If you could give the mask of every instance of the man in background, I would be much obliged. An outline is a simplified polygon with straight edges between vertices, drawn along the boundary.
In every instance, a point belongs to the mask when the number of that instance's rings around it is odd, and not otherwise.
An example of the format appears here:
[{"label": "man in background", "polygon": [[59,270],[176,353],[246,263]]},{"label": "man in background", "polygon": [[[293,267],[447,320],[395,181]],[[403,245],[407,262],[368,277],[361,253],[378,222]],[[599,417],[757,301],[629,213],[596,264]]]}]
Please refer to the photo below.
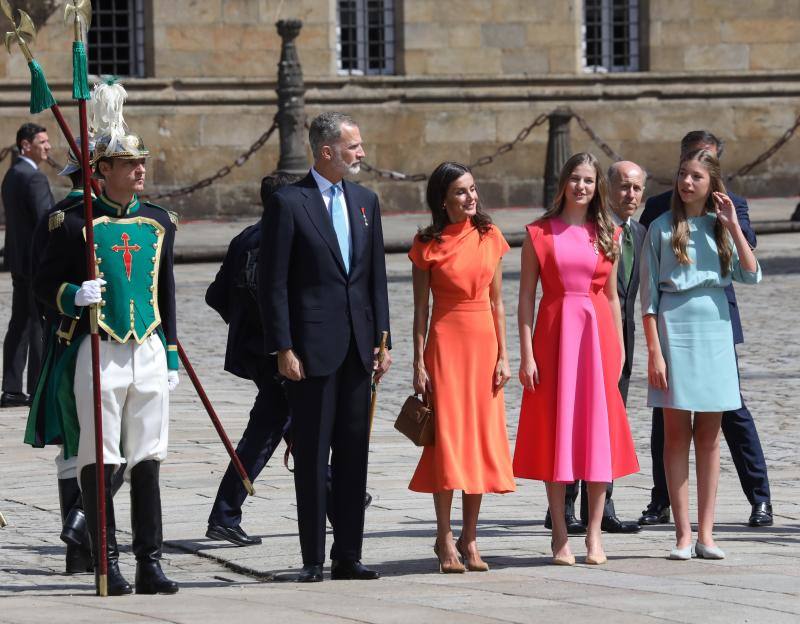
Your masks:
[{"label": "man in background", "polygon": [[[48,180],[38,167],[47,160],[51,145],[45,128],[34,123],[25,123],[19,129],[15,138],[20,157],[10,168],[2,182],[2,199],[6,217],[5,264],[11,275],[13,289],[11,315],[3,346],[3,374],[0,407],[11,407],[27,405],[38,378],[42,354],[42,331],[32,287],[31,245],[37,221],[48,213],[54,202]],[[27,395],[23,390],[23,374],[27,361]]]}]

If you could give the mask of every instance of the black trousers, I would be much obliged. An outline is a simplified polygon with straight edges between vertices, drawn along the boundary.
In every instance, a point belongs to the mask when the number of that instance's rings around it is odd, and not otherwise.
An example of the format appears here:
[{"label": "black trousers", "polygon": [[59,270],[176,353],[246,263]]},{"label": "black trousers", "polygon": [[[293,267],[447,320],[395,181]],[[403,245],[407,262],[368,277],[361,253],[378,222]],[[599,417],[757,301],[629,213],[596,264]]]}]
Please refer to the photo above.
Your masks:
[{"label": "black trousers", "polygon": [[[742,405],[739,410],[723,412],[721,427],[722,432],[729,447],[732,459],[736,468],[742,489],[751,505],[763,502],[770,502],[771,498],[766,462],[756,427],[751,414],[746,406],[742,396]],[[651,450],[654,486],[651,491],[651,502],[657,504],[670,504],[663,459],[664,435],[663,412],[660,408],[655,408],[652,415]]]},{"label": "black trousers", "polygon": [[[292,414],[291,433],[294,447],[295,477],[300,543],[304,565],[322,564],[325,559],[326,509],[329,504],[336,520],[333,526],[335,544],[331,552],[331,559],[361,560],[369,439],[369,409],[371,373],[365,370],[352,338],[348,353],[339,369],[329,376],[308,378],[299,382],[287,382],[289,403]],[[331,493],[329,503],[326,486],[329,454],[331,458]]]},{"label": "black trousers", "polygon": [[27,360],[28,365],[26,390],[29,394],[34,391],[40,370],[43,350],[42,339],[42,324],[39,318],[30,277],[19,274],[12,274],[12,283],[13,289],[11,315],[3,346],[3,369],[2,392],[22,393],[23,389],[23,374]]},{"label": "black trousers", "polygon": [[[275,365],[269,362],[250,373],[258,389],[255,401],[250,413],[248,424],[237,446],[236,451],[251,481],[254,482],[272,456],[279,443],[286,433],[290,423],[288,404],[283,387],[274,378],[276,370]],[[209,517],[208,523],[232,528],[240,526],[242,514],[242,506],[248,495],[235,467],[230,462],[220,484],[216,498]]]}]

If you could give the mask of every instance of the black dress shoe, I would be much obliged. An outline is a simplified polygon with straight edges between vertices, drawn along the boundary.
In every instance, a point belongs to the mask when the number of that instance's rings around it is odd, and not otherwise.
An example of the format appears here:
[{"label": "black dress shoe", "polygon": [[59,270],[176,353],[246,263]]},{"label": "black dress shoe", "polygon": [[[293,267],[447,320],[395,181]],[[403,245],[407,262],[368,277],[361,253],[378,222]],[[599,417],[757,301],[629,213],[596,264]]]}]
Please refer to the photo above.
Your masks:
[{"label": "black dress shoe", "polygon": [[567,514],[565,517],[567,532],[570,535],[581,535],[586,534],[587,529],[583,522],[577,518],[574,514]]},{"label": "black dress shoe", "polygon": [[364,505],[364,509],[368,508],[373,500],[372,496],[369,492],[365,492]]},{"label": "black dress shoe", "polygon": [[209,525],[205,536],[211,539],[227,541],[238,546],[245,546],[258,545],[262,543],[262,538],[250,536],[240,527],[228,527],[220,525]]},{"label": "black dress shoe", "polygon": [[670,504],[656,503],[651,501],[643,512],[638,521],[639,525],[649,525],[668,524],[670,521]]},{"label": "black dress shoe", "polygon": [[758,527],[773,526],[773,515],[771,503],[765,502],[753,504],[751,514],[749,518],[748,525],[751,527]]},{"label": "black dress shoe", "polygon": [[[573,514],[565,514],[565,521],[568,535],[582,535],[586,533],[586,526]],[[546,514],[544,524],[544,528],[548,529],[552,529],[552,523],[549,511]]]},{"label": "black dress shoe", "polygon": [[304,565],[296,580],[298,583],[323,582],[323,568],[321,564],[314,564],[310,565]]},{"label": "black dress shoe", "polygon": [[0,408],[26,406],[30,405],[30,400],[27,394],[14,392],[3,392],[0,396]]},{"label": "black dress shoe", "polygon": [[602,516],[601,526],[601,530],[610,533],[635,533],[641,531],[641,526],[636,522],[622,521],[615,515]]},{"label": "black dress shoe", "polygon": [[331,567],[331,578],[334,580],[372,580],[380,578],[378,571],[367,568],[359,561],[333,560]]}]

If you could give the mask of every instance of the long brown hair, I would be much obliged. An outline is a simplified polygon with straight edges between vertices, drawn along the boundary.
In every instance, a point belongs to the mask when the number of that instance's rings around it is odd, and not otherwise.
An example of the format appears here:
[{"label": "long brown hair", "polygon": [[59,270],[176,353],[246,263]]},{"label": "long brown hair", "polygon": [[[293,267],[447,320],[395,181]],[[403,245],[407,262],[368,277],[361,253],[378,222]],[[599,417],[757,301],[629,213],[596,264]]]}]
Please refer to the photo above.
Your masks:
[{"label": "long brown hair", "polygon": [[[674,183],[671,201],[672,227],[672,235],[671,246],[680,264],[691,264],[687,249],[690,233],[685,204],[681,198],[678,190],[680,169],[684,163],[691,161],[697,161],[706,169],[710,178],[709,192],[705,204],[705,213],[714,213],[715,209],[713,196],[714,192],[727,193],[722,178],[719,160],[712,152],[704,149],[698,149],[682,155]],[[731,242],[727,231],[719,219],[715,219],[714,234],[720,262],[722,276],[726,276],[730,271],[733,251]]]},{"label": "long brown hair", "polygon": [[[438,165],[429,178],[426,190],[426,200],[432,216],[432,223],[419,231],[418,236],[424,243],[433,239],[442,242],[441,236],[444,228],[451,223],[444,205],[450,185],[455,181],[467,173],[471,174],[470,168],[457,162],[447,161]],[[492,223],[491,217],[482,211],[480,198],[478,198],[475,215],[470,217],[472,225],[478,229],[480,236],[485,235],[491,227]]]},{"label": "long brown hair", "polygon": [[548,218],[560,215],[563,211],[566,201],[566,188],[570,177],[575,169],[581,165],[591,165],[595,171],[595,191],[587,210],[586,220],[595,223],[597,234],[597,240],[598,246],[609,260],[614,261],[620,252],[613,238],[615,226],[608,212],[608,183],[596,157],[592,153],[582,152],[573,155],[565,164],[560,173],[556,195],[552,205],[545,213],[542,218]]}]

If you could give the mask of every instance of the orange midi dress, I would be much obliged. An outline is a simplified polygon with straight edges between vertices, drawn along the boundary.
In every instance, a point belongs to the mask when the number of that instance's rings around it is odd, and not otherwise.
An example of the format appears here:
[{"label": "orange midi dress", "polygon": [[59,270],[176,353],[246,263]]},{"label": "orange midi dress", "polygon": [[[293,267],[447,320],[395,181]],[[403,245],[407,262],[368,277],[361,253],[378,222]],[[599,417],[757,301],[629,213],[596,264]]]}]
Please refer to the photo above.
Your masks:
[{"label": "orange midi dress", "polygon": [[435,424],[435,444],[425,448],[408,488],[413,491],[433,493],[449,490],[462,490],[468,494],[514,492],[515,486],[506,427],[503,391],[494,389],[493,381],[498,354],[497,338],[489,298],[490,285],[499,261],[509,248],[501,232],[494,226],[482,236],[469,220],[446,226],[439,241],[424,242],[416,237],[408,257],[416,267],[430,272],[430,286],[433,297],[432,313],[424,353],[424,362],[431,381]]}]

